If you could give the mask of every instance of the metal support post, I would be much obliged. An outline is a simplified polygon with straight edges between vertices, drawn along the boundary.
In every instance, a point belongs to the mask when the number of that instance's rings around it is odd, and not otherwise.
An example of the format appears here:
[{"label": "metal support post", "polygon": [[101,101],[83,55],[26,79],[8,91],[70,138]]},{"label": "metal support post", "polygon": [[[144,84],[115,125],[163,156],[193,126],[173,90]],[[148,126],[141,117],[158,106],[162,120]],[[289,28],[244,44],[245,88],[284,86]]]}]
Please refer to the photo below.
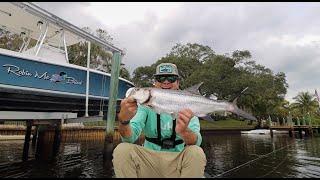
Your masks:
[{"label": "metal support post", "polygon": [[90,64],[90,54],[91,44],[92,43],[88,42],[88,46],[87,61],[87,72],[86,87],[86,103],[85,107],[86,105],[85,117],[86,117],[90,116],[88,114],[88,108],[89,98],[88,100],[89,92],[89,82],[90,66],[89,68]]},{"label": "metal support post", "polygon": [[109,101],[108,107],[107,122],[106,132],[103,157],[105,161],[103,162],[106,162],[106,160],[111,160],[112,158],[112,153],[114,148],[113,144],[114,126],[116,114],[116,107],[118,92],[119,74],[121,61],[121,57],[120,53],[116,52],[118,53],[114,53],[113,58],[111,74],[110,88]]}]

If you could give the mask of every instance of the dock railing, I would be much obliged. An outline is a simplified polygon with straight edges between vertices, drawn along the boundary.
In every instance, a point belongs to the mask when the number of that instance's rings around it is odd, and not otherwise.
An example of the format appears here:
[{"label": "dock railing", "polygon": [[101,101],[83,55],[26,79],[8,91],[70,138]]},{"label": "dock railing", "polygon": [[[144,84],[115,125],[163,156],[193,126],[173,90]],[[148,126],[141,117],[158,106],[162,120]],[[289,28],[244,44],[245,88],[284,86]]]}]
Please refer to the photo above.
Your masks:
[{"label": "dock railing", "polygon": [[273,137],[273,130],[277,130],[288,131],[290,137],[294,137],[294,133],[297,132],[300,136],[301,139],[304,136],[313,136],[315,131],[316,135],[317,133],[318,135],[320,126],[318,125],[313,125],[312,122],[310,115],[309,116],[305,116],[302,118],[301,119],[299,118],[296,119],[296,122],[292,120],[292,116],[288,116],[287,118],[283,118],[282,120],[282,124],[279,120],[279,118],[277,118],[277,122],[273,122],[269,116],[268,121],[268,123],[271,137]]}]

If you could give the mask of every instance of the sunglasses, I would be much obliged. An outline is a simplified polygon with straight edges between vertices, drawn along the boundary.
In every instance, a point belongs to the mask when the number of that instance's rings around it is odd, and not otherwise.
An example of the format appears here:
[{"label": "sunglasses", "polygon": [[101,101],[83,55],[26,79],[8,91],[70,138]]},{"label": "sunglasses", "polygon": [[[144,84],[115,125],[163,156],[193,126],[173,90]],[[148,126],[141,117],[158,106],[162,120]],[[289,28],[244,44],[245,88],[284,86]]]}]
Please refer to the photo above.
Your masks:
[{"label": "sunglasses", "polygon": [[174,83],[177,79],[178,81],[178,77],[176,76],[157,76],[155,77],[156,81],[157,81],[161,83],[162,83],[166,80],[171,83]]}]

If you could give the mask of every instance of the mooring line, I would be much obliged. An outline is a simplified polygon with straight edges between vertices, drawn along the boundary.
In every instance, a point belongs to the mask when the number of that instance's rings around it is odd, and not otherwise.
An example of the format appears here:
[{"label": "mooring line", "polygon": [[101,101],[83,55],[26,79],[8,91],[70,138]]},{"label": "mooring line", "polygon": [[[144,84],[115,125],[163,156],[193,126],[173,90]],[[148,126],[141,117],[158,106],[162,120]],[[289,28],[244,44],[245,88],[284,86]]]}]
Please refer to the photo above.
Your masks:
[{"label": "mooring line", "polygon": [[215,178],[230,172],[234,170],[239,169],[239,168],[251,163],[264,157],[266,157],[271,154],[284,149],[288,147],[296,141],[291,142],[293,143],[288,144],[288,145],[273,151],[264,155],[262,155],[259,157],[255,159],[249,161],[245,163],[235,167],[231,169],[220,174],[213,177],[211,178]]}]

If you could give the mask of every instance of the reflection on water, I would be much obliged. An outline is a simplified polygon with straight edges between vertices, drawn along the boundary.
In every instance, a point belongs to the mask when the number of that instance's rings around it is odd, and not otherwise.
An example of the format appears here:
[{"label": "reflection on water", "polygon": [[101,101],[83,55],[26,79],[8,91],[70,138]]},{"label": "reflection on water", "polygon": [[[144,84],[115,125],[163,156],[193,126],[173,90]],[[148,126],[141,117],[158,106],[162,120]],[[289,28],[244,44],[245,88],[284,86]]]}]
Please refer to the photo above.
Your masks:
[{"label": "reflection on water", "polygon": [[289,138],[288,135],[278,135],[273,138],[268,135],[250,134],[244,134],[240,135],[221,136],[217,135],[205,137],[203,144],[208,161],[206,171],[210,176],[215,177],[240,178],[243,177],[260,178],[264,177],[269,178],[282,177],[280,178],[295,177],[299,178],[308,177],[320,177],[320,146],[320,138],[299,139]]},{"label": "reflection on water", "polygon": [[29,159],[26,163],[21,161],[23,148],[23,140],[18,141],[0,141],[0,176],[3,177],[77,177],[81,178],[100,177],[113,177],[113,169],[107,169],[103,168],[103,159],[102,155],[103,149],[103,140],[95,140],[75,142],[62,142],[59,151],[54,157],[51,143],[43,144],[40,149],[35,149],[34,147],[30,147],[29,154]]},{"label": "reflection on water", "polygon": [[[288,135],[275,135],[273,139],[268,135],[252,135],[248,134],[236,135],[215,135],[203,135],[203,141],[202,146],[207,157],[206,173],[212,177],[227,177],[231,178],[244,177],[280,177],[284,178],[295,177],[300,178],[307,177],[320,177],[320,137],[309,138],[305,139],[296,139],[288,137]],[[62,142],[58,151],[55,156],[52,147],[52,143],[42,144],[41,148],[36,149],[30,145],[29,156],[29,161],[22,162],[23,140],[10,141],[0,141],[0,177],[78,177],[82,178],[97,177],[112,177],[114,174],[112,167],[107,167],[103,161],[103,140],[73,141]]]}]

